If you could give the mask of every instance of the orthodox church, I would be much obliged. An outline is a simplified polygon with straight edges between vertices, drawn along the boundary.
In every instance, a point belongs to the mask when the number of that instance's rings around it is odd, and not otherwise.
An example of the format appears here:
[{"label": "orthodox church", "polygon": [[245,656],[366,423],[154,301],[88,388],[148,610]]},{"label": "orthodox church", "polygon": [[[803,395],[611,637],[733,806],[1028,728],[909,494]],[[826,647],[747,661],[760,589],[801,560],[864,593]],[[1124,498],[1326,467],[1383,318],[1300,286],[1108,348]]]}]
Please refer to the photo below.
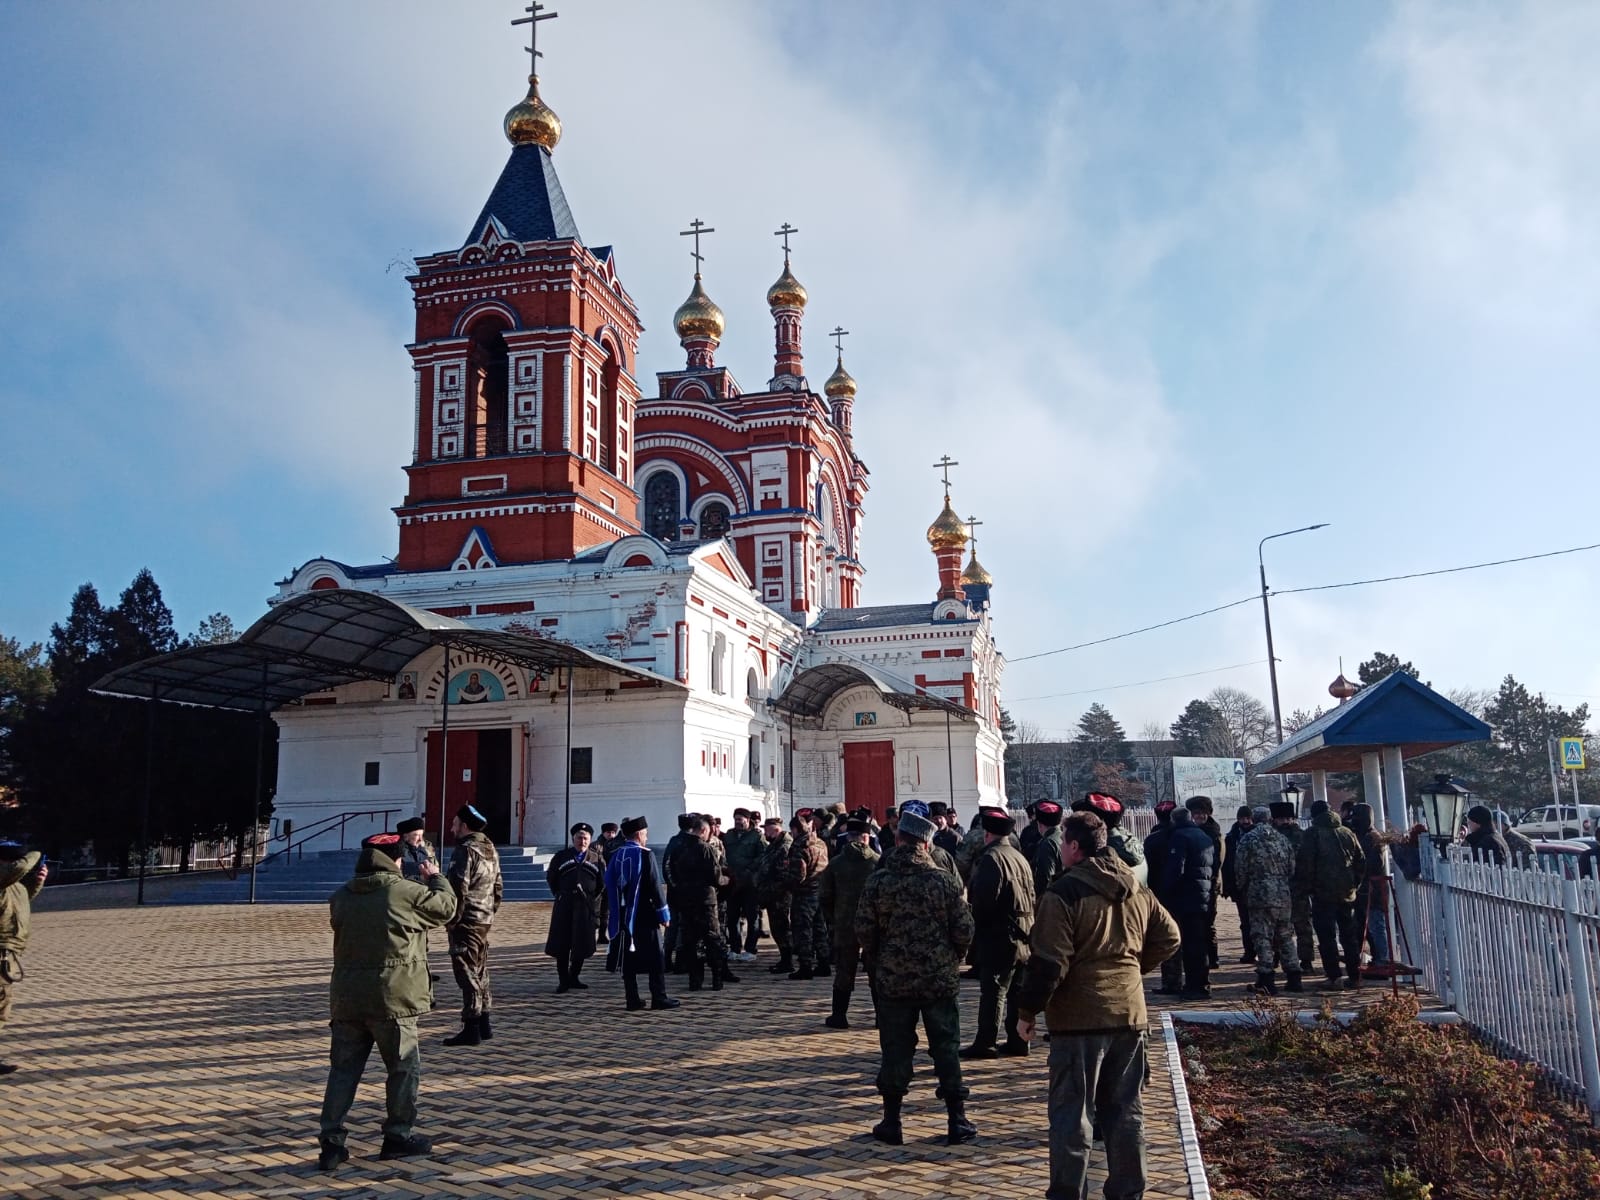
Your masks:
[{"label": "orthodox church", "polygon": [[[1003,662],[990,625],[990,581],[949,495],[926,535],[936,563],[928,599],[863,607],[863,510],[870,477],[851,433],[858,388],[838,351],[819,395],[807,378],[801,340],[808,295],[792,268],[785,224],[783,266],[767,295],[773,330],[772,375],[759,390],[746,390],[716,358],[726,325],[702,278],[696,220],[693,288],[673,318],[685,361],[657,373],[649,396],[637,358],[642,323],[612,247],[584,241],[555,171],[561,124],[530,75],[528,95],[504,117],[511,155],[461,246],[420,258],[410,279],[415,301],[413,444],[395,559],[370,566],[314,558],[278,584],[275,613],[355,594],[445,634],[389,677],[349,681],[276,706],[280,757],[274,812],[300,830],[357,810],[425,816],[432,831],[463,801],[477,804],[501,844],[563,843],[569,823],[645,813],[657,830],[673,830],[678,813],[757,808],[769,814],[838,802],[881,810],[912,798],[952,801],[961,813],[1004,801],[1003,744],[997,723]],[[577,647],[553,670],[532,650]]]}]

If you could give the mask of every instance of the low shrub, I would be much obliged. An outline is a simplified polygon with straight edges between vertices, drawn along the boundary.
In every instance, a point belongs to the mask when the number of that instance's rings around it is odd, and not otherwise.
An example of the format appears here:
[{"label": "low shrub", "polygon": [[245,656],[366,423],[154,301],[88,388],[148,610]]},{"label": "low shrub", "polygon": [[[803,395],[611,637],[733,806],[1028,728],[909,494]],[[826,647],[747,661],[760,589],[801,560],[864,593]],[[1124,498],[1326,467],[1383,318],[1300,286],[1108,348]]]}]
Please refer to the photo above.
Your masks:
[{"label": "low shrub", "polygon": [[1299,1024],[1289,1006],[1262,999],[1252,1004],[1256,1027],[1197,1030],[1185,1057],[1204,1063],[1204,1075],[1191,1085],[1197,1109],[1217,1121],[1216,1132],[1202,1139],[1206,1159],[1220,1166],[1229,1182],[1228,1195],[1266,1200],[1302,1200],[1331,1186],[1341,1195],[1385,1196],[1400,1200],[1541,1200],[1557,1197],[1600,1197],[1600,1136],[1587,1124],[1586,1113],[1547,1088],[1531,1067],[1498,1057],[1463,1028],[1419,1025],[1416,998],[1404,995],[1372,1002],[1349,1026],[1340,1026],[1326,1009],[1309,1027]]}]

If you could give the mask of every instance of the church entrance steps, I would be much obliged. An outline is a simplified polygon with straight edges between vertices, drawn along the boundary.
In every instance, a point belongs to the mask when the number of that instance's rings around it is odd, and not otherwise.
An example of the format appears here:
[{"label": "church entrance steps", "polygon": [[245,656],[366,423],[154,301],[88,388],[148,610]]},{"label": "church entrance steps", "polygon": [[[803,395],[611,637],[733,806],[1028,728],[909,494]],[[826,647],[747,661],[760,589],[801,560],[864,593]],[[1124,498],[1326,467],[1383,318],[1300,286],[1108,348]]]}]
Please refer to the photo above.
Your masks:
[{"label": "church entrance steps", "polygon": [[[258,867],[256,893],[257,903],[282,904],[325,904],[330,896],[351,877],[357,855],[355,850],[312,852],[288,861],[271,860]],[[547,901],[553,899],[545,880],[544,869],[555,849],[530,846],[499,847],[506,902]],[[179,905],[242,903],[249,901],[249,876],[245,872],[233,881],[221,876],[211,876],[174,891],[159,903]],[[444,849],[441,865],[448,865],[450,850]]]}]

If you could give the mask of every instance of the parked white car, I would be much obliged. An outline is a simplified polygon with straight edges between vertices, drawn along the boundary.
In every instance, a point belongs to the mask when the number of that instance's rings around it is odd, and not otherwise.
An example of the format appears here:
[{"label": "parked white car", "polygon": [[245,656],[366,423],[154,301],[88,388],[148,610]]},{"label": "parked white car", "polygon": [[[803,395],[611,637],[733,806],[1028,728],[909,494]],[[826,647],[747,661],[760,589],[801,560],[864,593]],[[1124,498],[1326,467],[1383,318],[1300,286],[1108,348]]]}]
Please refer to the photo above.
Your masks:
[{"label": "parked white car", "polygon": [[1600,829],[1600,805],[1582,804],[1564,804],[1559,806],[1553,805],[1530,811],[1514,828],[1532,840],[1560,840],[1577,837],[1588,838],[1596,836]]}]

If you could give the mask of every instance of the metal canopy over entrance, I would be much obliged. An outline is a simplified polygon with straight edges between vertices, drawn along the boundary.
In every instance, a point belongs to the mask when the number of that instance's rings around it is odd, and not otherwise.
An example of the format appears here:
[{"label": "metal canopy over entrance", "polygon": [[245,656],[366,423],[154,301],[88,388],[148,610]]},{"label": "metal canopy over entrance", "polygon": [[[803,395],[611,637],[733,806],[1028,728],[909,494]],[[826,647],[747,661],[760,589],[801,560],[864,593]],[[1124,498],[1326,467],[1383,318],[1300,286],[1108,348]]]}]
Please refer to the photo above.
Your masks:
[{"label": "metal canopy over entrance", "polygon": [[357,590],[329,589],[307,593],[278,606],[255,623],[235,642],[176,651],[120,668],[97,681],[92,690],[100,694],[248,711],[268,709],[339,685],[364,680],[391,680],[424,651],[438,645],[546,673],[562,668],[608,671],[631,679],[682,690],[684,685],[647,669],[623,663],[566,643],[515,632],[477,629],[455,620]]},{"label": "metal canopy over entrance", "polygon": [[[235,642],[186,649],[146,659],[103,676],[90,690],[98,694],[153,701],[146,739],[153,745],[155,707],[163,702],[257,713],[264,725],[268,710],[341,685],[366,680],[393,680],[423,652],[441,646],[445,656],[439,777],[442,790],[448,753],[450,661],[453,653],[464,653],[548,675],[566,669],[567,808],[570,813],[573,670],[598,671],[676,691],[688,691],[683,684],[649,670],[611,659],[567,643],[504,630],[485,630],[359,590],[327,589],[309,592],[281,604],[259,619]],[[151,780],[147,774],[141,817],[141,851],[148,847]],[[255,797],[262,794],[263,759],[258,737]],[[257,850],[252,844],[250,901],[255,901]],[[139,903],[144,903],[144,856],[141,852]]]},{"label": "metal canopy over entrance", "polygon": [[847,690],[863,685],[873,688],[884,702],[903,711],[924,710],[941,711],[967,721],[976,715],[970,708],[947,700],[863,665],[838,662],[830,662],[799,671],[781,694],[772,700],[773,708],[800,717],[820,718],[834,699]]}]

